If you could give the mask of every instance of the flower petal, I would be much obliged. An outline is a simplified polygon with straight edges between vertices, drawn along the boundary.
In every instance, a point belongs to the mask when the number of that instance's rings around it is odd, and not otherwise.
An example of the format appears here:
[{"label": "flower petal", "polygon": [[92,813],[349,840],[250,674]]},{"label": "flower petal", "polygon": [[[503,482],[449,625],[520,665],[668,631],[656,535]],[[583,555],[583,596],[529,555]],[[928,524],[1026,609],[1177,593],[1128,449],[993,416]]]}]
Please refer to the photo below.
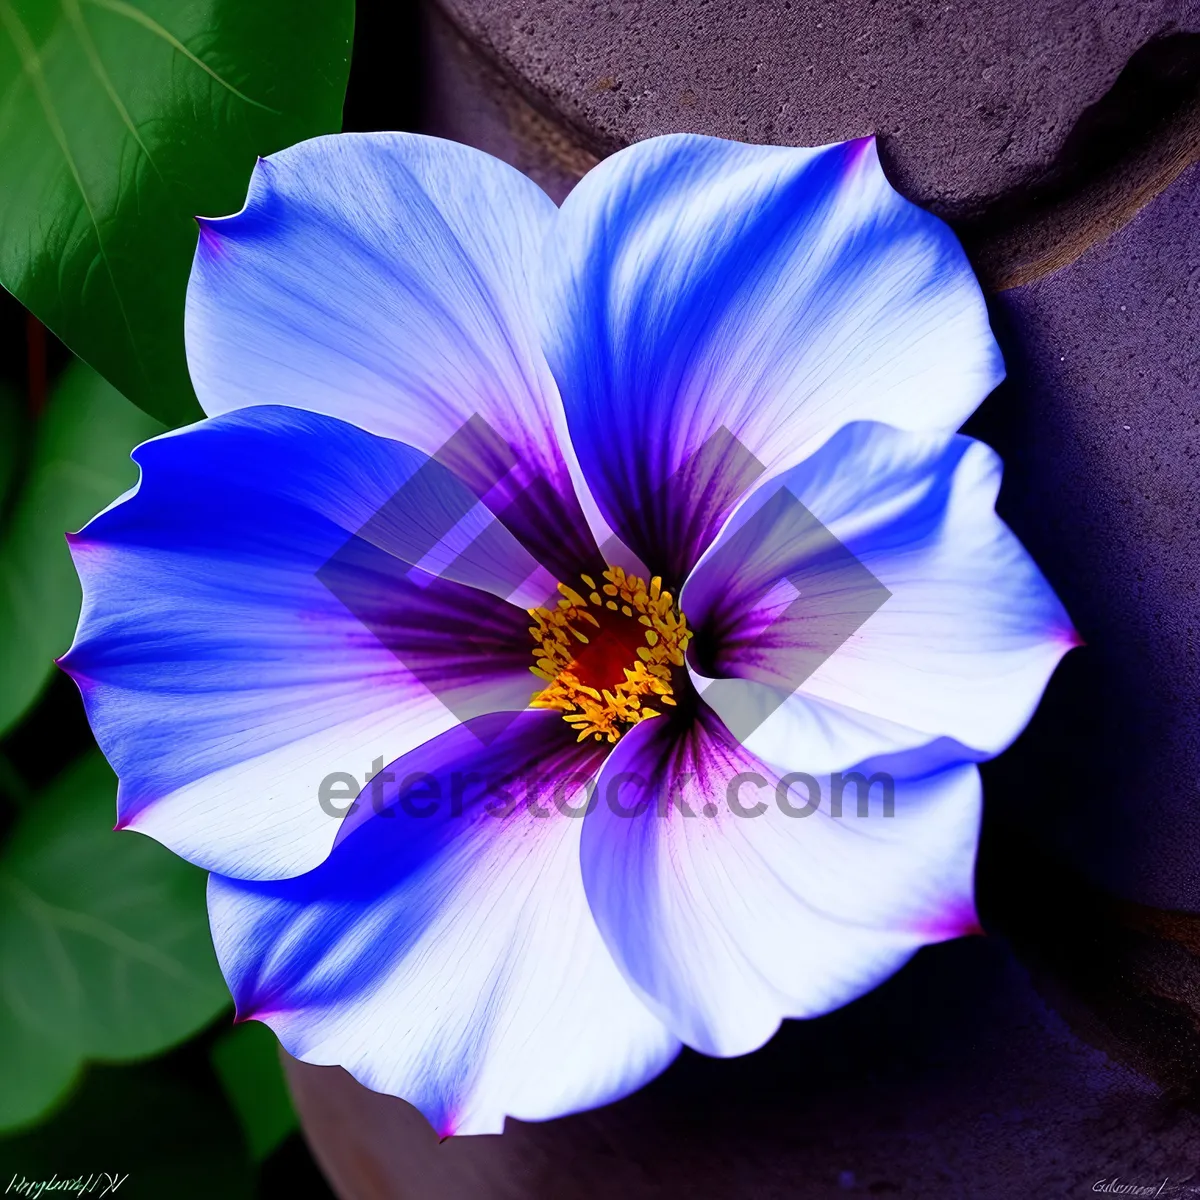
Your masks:
[{"label": "flower petal", "polygon": [[780,473],[800,461],[846,421],[877,418],[907,429],[954,431],[1001,379],[1004,371],[978,286],[955,236],[944,223],[901,198],[885,180],[872,138],[814,149],[755,146],[694,135],[672,135],[629,146],[592,169],[565,201],[546,243],[547,304],[542,338],[564,400],[571,434],[582,468],[603,514],[632,550],[675,583],[684,577],[735,503],[762,471]]},{"label": "flower petal", "polygon": [[[712,1055],[736,1055],[755,1049],[772,1035],[782,1018],[818,1016],[868,991],[901,966],[919,946],[969,932],[977,925],[971,894],[980,812],[978,768],[960,764],[924,774],[930,763],[918,756],[879,761],[862,767],[864,782],[885,771],[894,781],[894,816],[887,816],[885,778],[868,787],[868,813],[858,808],[859,784],[847,774],[841,817],[834,816],[832,780],[798,781],[754,758],[704,705],[685,731],[661,718],[641,723],[620,741],[598,777],[598,802],[585,821],[581,850],[585,888],[604,941],[631,982],[668,1027],[687,1044]],[[821,807],[803,815],[814,797]]]},{"label": "flower petal", "polygon": [[[474,714],[523,708],[530,696],[528,614],[488,592],[410,566],[474,504],[475,497],[423,453],[324,416],[288,409],[258,408],[214,419],[146,443],[133,453],[143,472],[138,486],[71,539],[85,597],[77,636],[62,665],[79,683],[96,738],[120,777],[118,817],[204,868],[247,877],[273,878],[309,870],[326,856],[339,828],[321,803],[322,780],[340,771],[360,782],[365,772]],[[534,568],[533,559],[493,520],[488,528],[489,571],[515,581]],[[468,581],[483,568],[464,552],[457,574]]]},{"label": "flower petal", "polygon": [[962,436],[908,433],[864,421],[843,428],[808,460],[757,490],[735,514],[683,588],[681,602],[691,624],[703,631],[704,661],[695,661],[697,686],[735,735],[766,760],[778,764],[802,753],[811,772],[841,769],[865,758],[921,745],[940,736],[956,740],[963,759],[991,757],[1007,746],[1027,723],[1061,655],[1078,642],[1068,617],[1039,570],[994,511],[1002,464],[990,448]]},{"label": "flower petal", "polygon": [[[582,820],[565,815],[602,760],[603,750],[575,743],[572,732],[556,713],[529,711],[492,738],[461,726],[392,764],[379,792],[380,810],[343,841],[324,864],[300,879],[255,884],[211,877],[210,916],[218,957],[241,1014],[267,1022],[290,1053],[310,1063],[342,1065],[369,1088],[401,1096],[418,1107],[441,1134],[501,1132],[506,1115],[535,1121],[602,1104],[636,1089],[668,1064],[680,1047],[628,988],[599,937],[583,892],[577,853]],[[554,781],[563,781],[561,811],[542,790]]]},{"label": "flower petal", "polygon": [[454,469],[560,578],[572,577],[596,551],[558,443],[562,404],[538,343],[532,298],[545,231],[557,213],[554,205],[535,184],[497,159],[463,145],[412,134],[353,134],[317,138],[258,161],[243,210],[228,218],[203,221],[187,297],[186,332],[189,367],[201,403],[210,416],[253,404],[290,405],[337,417],[434,454]]}]

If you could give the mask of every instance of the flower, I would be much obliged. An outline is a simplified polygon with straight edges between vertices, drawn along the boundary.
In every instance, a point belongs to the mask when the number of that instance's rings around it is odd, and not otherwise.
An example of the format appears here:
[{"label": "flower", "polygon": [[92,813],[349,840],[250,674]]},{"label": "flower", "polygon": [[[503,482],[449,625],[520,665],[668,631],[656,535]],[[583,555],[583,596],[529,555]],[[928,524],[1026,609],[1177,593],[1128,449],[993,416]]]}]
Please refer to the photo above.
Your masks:
[{"label": "flower", "polygon": [[[506,1118],[544,1119],[619,1098],[662,1071],[684,1043],[713,1055],[739,1055],[765,1043],[783,1018],[823,1014],[878,984],[922,946],[975,928],[972,877],[981,806],[977,761],[1000,752],[1024,726],[1074,631],[1048,584],[994,511],[1001,464],[987,447],[954,432],[1004,373],[979,289],[951,231],[890,189],[871,138],[817,149],[761,147],[690,135],[650,139],[602,161],[557,209],[529,179],[485,154],[437,139],[399,134],[320,137],[259,162],[240,213],[202,222],[185,315],[190,372],[208,419],[139,447],[140,483],[71,540],[85,595],[78,635],[63,664],[79,684],[96,737],[120,776],[119,827],[141,830],[209,871],[212,936],[240,1016],[264,1020],[296,1057],[345,1067],[367,1086],[411,1100],[441,1134],[498,1131]],[[835,816],[835,794],[852,782],[862,807]]]}]

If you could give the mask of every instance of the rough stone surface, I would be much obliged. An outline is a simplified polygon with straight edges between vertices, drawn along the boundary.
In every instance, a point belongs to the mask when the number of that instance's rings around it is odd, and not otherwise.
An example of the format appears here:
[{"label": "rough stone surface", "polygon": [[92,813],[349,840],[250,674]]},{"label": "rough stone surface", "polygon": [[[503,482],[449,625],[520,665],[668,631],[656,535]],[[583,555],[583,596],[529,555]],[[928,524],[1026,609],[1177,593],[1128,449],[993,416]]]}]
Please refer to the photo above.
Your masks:
[{"label": "rough stone surface", "polygon": [[470,144],[507,162],[532,178],[557,202],[561,202],[581,176],[598,161],[597,156],[582,146],[574,132],[540,111],[489,62],[480,58],[459,32],[434,6],[427,9],[424,33],[425,97],[423,132]]},{"label": "rough stone surface", "polygon": [[[1088,644],[1067,657],[1026,735],[985,772],[987,815],[979,869],[981,914],[992,935],[928,949],[879,990],[826,1019],[788,1023],[763,1052],[723,1063],[689,1053],[644,1091],[605,1109],[538,1125],[512,1121],[503,1137],[438,1141],[421,1116],[402,1102],[365,1091],[339,1070],[287,1062],[293,1092],[318,1159],[345,1200],[526,1200],[706,1200],[894,1196],[906,1200],[1091,1195],[1098,1180],[1153,1186],[1192,1179],[1200,1145],[1200,919],[1200,840],[1200,165],[1188,168],[1103,241],[1076,238],[1070,265],[994,298],[993,319],[1010,375],[969,426],[1001,451],[1007,467],[999,508],[1050,577]],[[879,130],[893,179],[910,195],[964,221],[1036,180],[1059,153],[1078,116],[1107,90],[1131,53],[1152,37],[1199,25],[1196,5],[1064,2],[966,7],[919,2],[851,8],[840,4],[682,2],[653,7],[540,0],[440,0],[459,27],[434,18],[431,127],[509,158],[560,197],[597,156],[631,139],[679,127],[762,141],[812,143]]]},{"label": "rough stone surface", "polygon": [[1101,1178],[1148,1184],[1188,1177],[1200,1151],[1200,1118],[1159,1095],[1156,1088],[1078,1039],[1044,1003],[1000,940],[976,937],[925,951],[882,989],[838,1013],[811,1022],[789,1022],[766,1049],[740,1060],[711,1060],[687,1052],[665,1075],[638,1094],[603,1109],[539,1125],[511,1121],[501,1137],[455,1138],[441,1144],[419,1114],[401,1101],[369,1092],[340,1070],[286,1062],[292,1088],[319,1161],[343,1200],[731,1200],[821,1200],[852,1196],[892,1196],[905,1200],[1007,1200],[1015,1195],[1083,1198]]},{"label": "rough stone surface", "polygon": [[646,136],[684,130],[760,142],[812,145],[873,133],[880,134],[889,171],[904,194],[954,220],[976,215],[998,198],[1034,183],[1055,161],[1081,114],[1105,94],[1136,50],[1157,37],[1200,28],[1200,7],[1195,0],[1010,0],[986,5],[920,0],[848,4],[841,0],[681,0],[674,4],[623,3],[618,0],[438,0],[460,31],[557,117],[575,128],[584,146],[602,153]]},{"label": "rough stone surface", "polygon": [[990,772],[991,794],[1083,874],[1141,904],[1200,912],[1200,308],[1200,167],[1194,167],[1111,239],[1047,279],[1004,293],[993,302],[993,323],[1005,351],[1010,375],[969,426],[999,448],[1007,465],[999,509],[1044,569],[1088,644],[1065,659],[1030,730]]}]

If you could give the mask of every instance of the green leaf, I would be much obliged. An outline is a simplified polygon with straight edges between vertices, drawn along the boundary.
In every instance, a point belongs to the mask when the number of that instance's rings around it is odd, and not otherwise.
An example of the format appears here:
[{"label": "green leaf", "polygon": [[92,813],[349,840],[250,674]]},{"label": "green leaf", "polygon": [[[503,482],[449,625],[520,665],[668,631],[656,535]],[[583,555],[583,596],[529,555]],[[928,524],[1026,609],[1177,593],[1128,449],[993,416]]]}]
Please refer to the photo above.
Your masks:
[{"label": "green leaf", "polygon": [[81,363],[71,365],[64,374],[49,401],[37,431],[32,460],[0,540],[0,661],[5,665],[0,680],[0,735],[7,731],[35,701],[54,670],[53,660],[70,646],[82,595],[63,533],[77,530],[113,499],[137,481],[137,469],[128,457],[132,447],[164,430]]},{"label": "green leaf", "polygon": [[[42,1192],[43,1200],[85,1195],[97,1200],[106,1190],[105,1172],[115,1177],[119,1187],[107,1193],[109,1200],[251,1200],[255,1193],[255,1171],[241,1144],[234,1119],[213,1087],[211,1093],[168,1076],[165,1063],[134,1066],[92,1068],[70,1103],[49,1122],[25,1133],[0,1139],[0,1187],[13,1186],[11,1196],[37,1197],[37,1187],[18,1194],[20,1180],[39,1182],[57,1178],[59,1189]],[[87,1180],[95,1180],[91,1191],[69,1191],[61,1181]]]},{"label": "green leaf", "polygon": [[240,209],[256,157],[340,126],[353,26],[353,0],[0,0],[0,281],[71,348],[142,408],[173,425],[201,416],[187,373],[183,345],[183,304],[196,235],[193,215],[223,215]]},{"label": "green leaf", "polygon": [[91,753],[57,779],[21,817],[0,861],[0,1057],[5,1081],[0,1093],[0,1128],[12,1128],[37,1118],[66,1092],[85,1059],[126,1060],[153,1054],[192,1034],[215,1016],[230,1000],[217,967],[207,926],[204,873],[138,833],[112,831],[115,808],[115,777],[98,752]]},{"label": "green leaf", "polygon": [[253,1161],[262,1162],[298,1125],[298,1120],[284,1077],[279,1055],[279,1045],[272,1031],[261,1023],[252,1021],[233,1027],[215,1043],[211,1052],[213,1066],[241,1123]]}]

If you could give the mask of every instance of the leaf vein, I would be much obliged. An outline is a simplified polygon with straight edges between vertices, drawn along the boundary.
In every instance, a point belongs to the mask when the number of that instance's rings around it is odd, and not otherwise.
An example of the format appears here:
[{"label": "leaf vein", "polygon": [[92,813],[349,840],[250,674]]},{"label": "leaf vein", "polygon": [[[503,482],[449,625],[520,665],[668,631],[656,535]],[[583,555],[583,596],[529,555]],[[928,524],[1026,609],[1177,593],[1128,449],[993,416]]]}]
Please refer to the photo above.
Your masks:
[{"label": "leaf vein", "polygon": [[62,0],[62,7],[91,66],[94,73],[127,129],[160,179],[163,177],[115,87],[106,69],[84,18],[79,0]]},{"label": "leaf vein", "polygon": [[52,133],[66,161],[95,233],[98,250],[111,282],[116,302],[137,361],[142,364],[123,298],[105,248],[98,220],[49,92],[39,55],[25,27],[12,7],[10,0],[0,0],[0,18],[16,50]]},{"label": "leaf vein", "polygon": [[278,111],[255,100],[239,90],[159,23],[141,10],[123,0],[86,0],[98,7],[104,8],[137,23],[165,42],[236,97],[246,103],[275,115],[281,115]]}]

